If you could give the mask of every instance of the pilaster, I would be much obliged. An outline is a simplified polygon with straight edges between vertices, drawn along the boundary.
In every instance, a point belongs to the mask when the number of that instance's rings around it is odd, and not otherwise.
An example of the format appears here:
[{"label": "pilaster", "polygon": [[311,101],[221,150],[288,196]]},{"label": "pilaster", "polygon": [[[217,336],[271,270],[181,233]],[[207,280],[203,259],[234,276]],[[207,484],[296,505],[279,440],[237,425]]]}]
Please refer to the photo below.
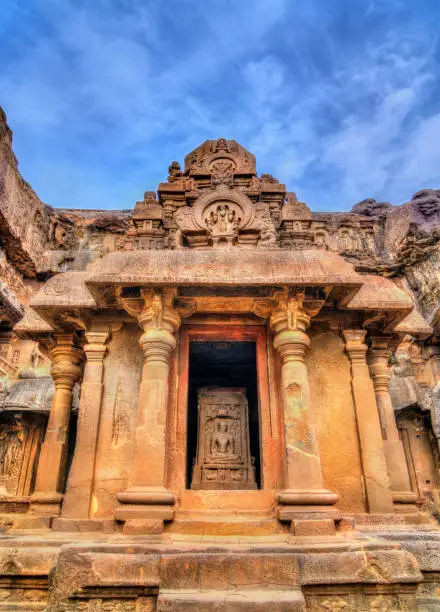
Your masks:
[{"label": "pilaster", "polygon": [[388,336],[373,336],[370,340],[370,348],[368,354],[368,364],[374,387],[379,415],[388,474],[394,503],[403,504],[414,504],[417,499],[417,495],[411,489],[408,467],[402,442],[399,436],[393,407],[389,390],[389,383],[392,375],[390,364],[392,353],[391,347],[396,343],[393,338]]},{"label": "pilaster", "polygon": [[52,362],[51,374],[55,384],[55,389],[45,436],[40,455],[36,478],[35,489],[31,499],[30,513],[50,515],[59,515],[65,483],[69,425],[74,384],[80,379],[82,371],[83,351],[75,345],[74,334],[59,334],[55,336],[56,343],[50,354]]},{"label": "pilaster", "polygon": [[68,519],[83,521],[89,519],[94,479],[94,474],[103,389],[104,362],[107,351],[107,343],[110,337],[110,329],[108,323],[86,332],[85,336],[87,343],[84,347],[86,360],[81,390],[75,451],[69,475],[66,492],[61,513],[62,518],[55,521],[54,528],[68,528]]},{"label": "pilaster", "polygon": [[364,477],[365,489],[369,511],[373,513],[389,513],[393,511],[393,502],[387,468],[374,387],[370,375],[366,359],[367,347],[365,343],[366,331],[358,329],[349,329],[343,331],[345,342],[345,348],[351,363],[351,382],[359,436]]}]

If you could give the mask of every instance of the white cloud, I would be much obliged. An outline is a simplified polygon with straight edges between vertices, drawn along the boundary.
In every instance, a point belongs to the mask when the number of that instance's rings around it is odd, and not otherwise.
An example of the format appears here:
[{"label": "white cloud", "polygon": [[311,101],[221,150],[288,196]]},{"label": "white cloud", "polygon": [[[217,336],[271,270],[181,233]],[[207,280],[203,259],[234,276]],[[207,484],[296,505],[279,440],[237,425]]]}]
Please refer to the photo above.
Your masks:
[{"label": "white cloud", "polygon": [[[25,32],[20,33],[27,47],[4,67],[0,89],[19,148],[26,175],[43,198],[58,206],[66,194],[68,205],[131,206],[145,189],[152,189],[165,175],[169,160],[181,157],[206,138],[221,136],[235,138],[257,155],[259,170],[275,174],[315,208],[349,206],[366,196],[407,198],[422,182],[438,180],[439,115],[423,106],[425,98],[436,84],[432,57],[437,44],[418,23],[397,24],[379,39],[370,31],[356,46],[345,31],[343,38],[332,21],[337,11],[322,12],[326,3],[317,0],[295,7],[287,0],[255,0],[251,5],[230,0],[214,0],[208,5],[197,0],[183,0],[167,3],[157,0],[100,0],[92,2],[47,0],[39,10],[44,16],[46,32],[35,35],[28,19]],[[363,2],[365,19],[403,5],[401,0]],[[114,12],[116,4],[125,10]]]}]

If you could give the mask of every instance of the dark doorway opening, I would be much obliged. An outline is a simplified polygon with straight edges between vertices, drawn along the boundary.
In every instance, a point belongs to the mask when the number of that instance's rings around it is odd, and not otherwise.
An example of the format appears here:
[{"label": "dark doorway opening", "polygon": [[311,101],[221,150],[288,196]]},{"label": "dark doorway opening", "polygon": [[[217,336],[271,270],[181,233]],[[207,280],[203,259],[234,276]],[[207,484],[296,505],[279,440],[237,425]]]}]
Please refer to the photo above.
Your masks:
[{"label": "dark doorway opening", "polygon": [[257,375],[256,352],[256,343],[248,341],[235,341],[231,342],[219,341],[190,341],[189,358],[188,409],[186,488],[191,488],[192,471],[197,451],[198,417],[198,405],[197,397],[198,389],[207,386],[232,387],[245,387],[248,402],[249,419],[250,453],[255,459],[255,475],[258,489],[261,489],[261,466]]}]

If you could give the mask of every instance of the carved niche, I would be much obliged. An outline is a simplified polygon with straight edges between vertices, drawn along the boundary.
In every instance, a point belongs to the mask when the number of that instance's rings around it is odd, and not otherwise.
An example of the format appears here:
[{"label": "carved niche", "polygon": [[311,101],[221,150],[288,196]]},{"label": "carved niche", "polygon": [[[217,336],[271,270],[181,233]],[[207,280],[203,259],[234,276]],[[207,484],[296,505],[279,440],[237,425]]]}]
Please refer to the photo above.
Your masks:
[{"label": "carved niche", "polygon": [[186,206],[179,209],[175,214],[174,218],[179,229],[185,237],[191,247],[209,246],[220,247],[233,245],[240,242],[240,233],[254,234],[254,241],[256,242],[260,233],[260,220],[256,218],[255,206],[249,198],[241,192],[230,189],[221,183],[214,191],[210,191],[202,195],[194,202],[193,206]]},{"label": "carved niche", "polygon": [[22,497],[30,494],[33,484],[34,472],[39,450],[43,435],[45,418],[40,415],[33,414],[7,413],[0,418],[0,497],[10,496]]},{"label": "carved niche", "polygon": [[244,388],[204,387],[198,390],[198,439],[196,460],[194,464],[191,489],[256,489],[255,468],[250,453],[250,443],[248,421],[248,404]]}]

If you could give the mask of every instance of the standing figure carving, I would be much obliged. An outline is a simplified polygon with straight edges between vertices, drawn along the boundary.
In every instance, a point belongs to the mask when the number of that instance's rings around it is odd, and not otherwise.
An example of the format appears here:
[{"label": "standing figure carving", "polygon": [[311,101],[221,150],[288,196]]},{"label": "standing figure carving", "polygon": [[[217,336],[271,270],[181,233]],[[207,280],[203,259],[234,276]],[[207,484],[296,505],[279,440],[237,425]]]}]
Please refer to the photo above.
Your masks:
[{"label": "standing figure carving", "polygon": [[23,427],[21,417],[15,417],[13,422],[0,432],[0,476],[10,478],[14,475],[18,463],[21,456],[23,439]]}]

